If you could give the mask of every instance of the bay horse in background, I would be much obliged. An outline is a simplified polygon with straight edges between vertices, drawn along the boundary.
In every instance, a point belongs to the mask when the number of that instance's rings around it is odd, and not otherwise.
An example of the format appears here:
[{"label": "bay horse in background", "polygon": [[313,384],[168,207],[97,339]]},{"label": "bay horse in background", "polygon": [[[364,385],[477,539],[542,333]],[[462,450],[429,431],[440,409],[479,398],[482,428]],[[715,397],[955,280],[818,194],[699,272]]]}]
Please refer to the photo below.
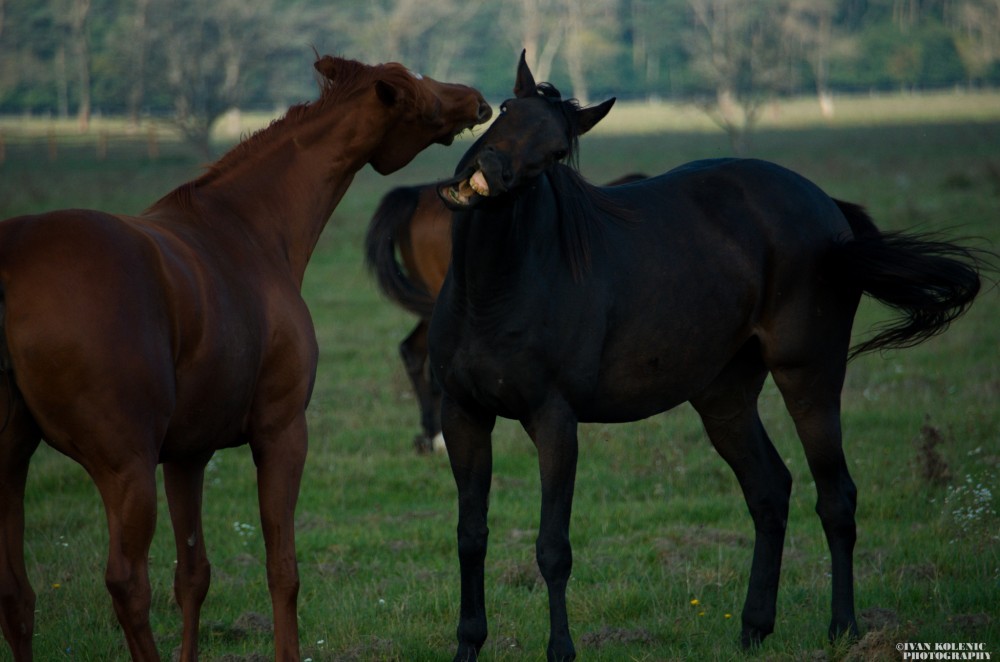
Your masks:
[{"label": "bay horse in background", "polygon": [[313,387],[318,355],[314,328],[300,290],[307,263],[324,226],[358,170],[368,163],[382,175],[400,169],[431,143],[450,144],[456,135],[488,119],[492,111],[476,89],[422,78],[396,63],[374,66],[325,55],[314,63],[322,81],[319,100],[290,108],[287,114],[230,151],[198,178],[174,190],[137,216],[73,209],[15,218],[0,223],[0,422],[0,625],[17,661],[31,660],[35,604],[24,563],[24,494],[29,461],[41,439],[82,465],[97,485],[107,514],[109,543],[106,583],[133,660],[159,660],[149,621],[148,551],[156,524],[156,465],[161,462],[177,553],[174,593],[183,615],[182,661],[196,660],[199,613],[209,585],[209,565],[202,533],[201,502],[205,465],[217,449],[249,443],[257,470],[258,496],[274,620],[275,657],[281,660],[299,660],[296,601],[299,585],[294,542],[294,512],[307,448],[306,409]]},{"label": "bay horse in background", "polygon": [[691,401],[713,445],[737,476],[755,526],[755,543],[741,630],[741,645],[753,648],[772,632],[792,477],[766,434],[758,414],[757,397],[770,372],[793,420],[818,491],[817,510],[829,545],[832,574],[831,637],[856,636],[853,571],[856,493],[841,446],[840,397],[849,356],[853,318],[863,292],[892,306],[903,315],[852,352],[910,346],[942,331],[971,304],[980,287],[979,271],[993,260],[990,254],[924,236],[880,232],[860,207],[832,199],[812,183],[779,165],[757,160],[722,159],[697,161],[652,178],[614,188],[590,186],[565,160],[573,158],[577,140],[608,113],[615,99],[584,109],[548,84],[536,84],[522,54],[513,92],[493,123],[462,157],[453,180],[441,184],[441,196],[455,209],[452,268],[440,292],[430,326],[430,361],[443,389],[442,428],[458,492],[458,553],[462,577],[456,661],[475,660],[487,634],[483,577],[492,461],[491,434],[497,415],[519,421],[537,447],[541,484],[541,515],[535,554],[548,590],[550,617],[549,660],[575,659],[565,602],[572,561],[569,530],[578,451],[577,423],[635,421]]},{"label": "bay horse in background", "polygon": [[[414,437],[413,444],[418,453],[426,453],[443,447],[440,422],[440,387],[432,380],[428,364],[427,334],[434,304],[446,276],[451,260],[452,211],[437,194],[437,184],[431,184],[395,187],[382,198],[370,222],[365,239],[365,261],[381,292],[392,301],[420,318],[418,323],[399,346],[399,353],[417,398],[422,431]],[[646,175],[634,172],[610,182],[606,186],[614,186],[644,179]]]}]

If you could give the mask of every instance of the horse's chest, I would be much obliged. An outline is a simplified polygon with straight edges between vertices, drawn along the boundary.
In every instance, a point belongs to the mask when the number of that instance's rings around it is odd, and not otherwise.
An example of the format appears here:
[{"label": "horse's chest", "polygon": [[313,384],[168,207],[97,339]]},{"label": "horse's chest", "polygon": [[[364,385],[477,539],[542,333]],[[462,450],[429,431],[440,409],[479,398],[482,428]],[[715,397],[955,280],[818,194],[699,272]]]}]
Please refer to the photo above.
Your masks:
[{"label": "horse's chest", "polygon": [[469,338],[456,347],[446,379],[446,386],[450,392],[466,394],[478,403],[509,417],[516,417],[520,413],[535,406],[544,396],[546,381],[544,376],[548,373],[540,343],[532,341],[531,335],[525,332],[507,332]]}]

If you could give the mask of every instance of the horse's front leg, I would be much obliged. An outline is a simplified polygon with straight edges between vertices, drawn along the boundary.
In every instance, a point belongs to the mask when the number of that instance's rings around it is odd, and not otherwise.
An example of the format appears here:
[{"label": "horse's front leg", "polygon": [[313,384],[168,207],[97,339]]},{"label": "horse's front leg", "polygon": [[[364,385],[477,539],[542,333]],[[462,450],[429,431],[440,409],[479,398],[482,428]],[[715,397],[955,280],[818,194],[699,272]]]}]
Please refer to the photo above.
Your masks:
[{"label": "horse's front leg", "polygon": [[192,462],[168,462],[163,465],[165,490],[174,534],[177,558],[174,582],[175,599],[182,612],[183,624],[183,635],[179,659],[183,662],[195,662],[198,658],[198,644],[200,611],[209,588],[211,573],[204,540],[202,521],[203,482],[206,462],[200,459]]},{"label": "horse's front leg", "polygon": [[265,428],[255,433],[251,446],[258,477],[258,497],[266,556],[267,578],[273,607],[275,655],[276,661],[298,661],[300,657],[297,616],[297,602],[299,579],[295,549],[294,516],[307,451],[307,436],[304,408],[290,424],[279,430]]},{"label": "horse's front leg", "polygon": [[569,630],[566,602],[566,589],[572,566],[572,554],[569,533],[578,452],[577,439],[577,419],[566,403],[561,398],[555,399],[530,418],[522,423],[538,449],[542,499],[540,526],[536,546],[536,555],[539,568],[548,588],[550,619],[550,637],[547,652],[549,662],[575,660],[576,654]]},{"label": "horse's front leg", "polygon": [[458,646],[455,662],[474,662],[487,636],[487,625],[484,590],[484,568],[488,537],[487,513],[492,474],[491,432],[495,423],[495,417],[491,415],[477,415],[464,409],[445,394],[442,405],[442,428],[458,493],[458,522],[457,533],[461,580],[460,618],[457,630]]}]

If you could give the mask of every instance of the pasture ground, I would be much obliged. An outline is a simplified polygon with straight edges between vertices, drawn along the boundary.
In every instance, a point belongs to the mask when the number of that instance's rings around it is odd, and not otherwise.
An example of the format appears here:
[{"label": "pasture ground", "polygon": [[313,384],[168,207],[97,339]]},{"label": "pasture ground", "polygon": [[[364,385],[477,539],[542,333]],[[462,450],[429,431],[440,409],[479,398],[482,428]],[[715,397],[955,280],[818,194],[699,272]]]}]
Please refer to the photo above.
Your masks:
[{"label": "pasture ground", "polygon": [[[763,420],[795,479],[775,632],[756,655],[743,655],[735,646],[752,547],[752,527],[736,481],[711,448],[689,406],[628,426],[583,426],[572,536],[576,560],[569,591],[571,628],[585,660],[900,660],[896,644],[977,642],[1000,657],[1000,339],[1000,295],[990,285],[970,312],[944,335],[914,349],[858,358],[850,367],[843,399],[846,452],[859,492],[856,562],[857,603],[866,635],[855,647],[824,642],[829,615],[829,558],[814,506],[814,487],[792,426],[771,383],[760,398]],[[316,323],[322,355],[312,406],[310,452],[297,514],[300,573],[300,629],[304,657],[314,660],[445,660],[453,651],[458,602],[454,488],[445,456],[416,457],[409,443],[417,427],[416,407],[395,349],[414,320],[380,297],[362,266],[361,246],[366,224],[380,196],[393,186],[447,177],[468,142],[432,149],[391,179],[362,171],[321,238],[303,289]],[[777,110],[753,138],[752,155],[777,161],[811,178],[833,196],[866,204],[882,229],[940,229],[1000,248],[1000,107],[995,96],[964,95],[944,100],[878,99],[843,105],[844,120],[824,124]],[[103,584],[107,529],[97,492],[81,467],[43,446],[36,454],[28,482],[28,568],[38,596],[35,647],[38,660],[126,660],[127,653]],[[8,140],[0,173],[0,217],[64,207],[88,207],[134,213],[199,172],[199,165],[180,145],[164,138],[152,160],[141,137],[134,143],[114,141],[101,161],[87,138],[59,148],[56,161],[49,161],[45,134]],[[219,452],[210,465],[205,494],[205,526],[214,581],[203,611],[202,660],[270,660],[269,613],[252,462],[246,447]],[[534,448],[515,424],[497,425],[487,581],[490,634],[483,660],[542,660],[547,636],[546,593],[533,561],[540,494]],[[722,133],[670,121],[671,108],[621,107],[610,114],[608,126],[581,140],[581,170],[596,183],[633,171],[656,173],[691,159],[729,155]],[[169,660],[180,639],[180,619],[170,593],[175,554],[163,499],[150,556],[154,598],[152,620],[162,656]],[[855,326],[859,338],[887,312],[866,302]]]}]

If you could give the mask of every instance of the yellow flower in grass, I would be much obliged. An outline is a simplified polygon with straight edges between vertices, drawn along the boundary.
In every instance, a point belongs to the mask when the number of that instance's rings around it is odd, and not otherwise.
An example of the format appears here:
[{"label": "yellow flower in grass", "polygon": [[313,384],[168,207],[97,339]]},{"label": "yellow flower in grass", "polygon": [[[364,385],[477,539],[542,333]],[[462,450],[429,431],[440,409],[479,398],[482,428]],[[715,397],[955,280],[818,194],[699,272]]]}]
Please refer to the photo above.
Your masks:
[{"label": "yellow flower in grass", "polygon": [[692,599],[691,599],[690,603],[692,606],[696,606],[700,604],[700,601],[696,598]]}]

